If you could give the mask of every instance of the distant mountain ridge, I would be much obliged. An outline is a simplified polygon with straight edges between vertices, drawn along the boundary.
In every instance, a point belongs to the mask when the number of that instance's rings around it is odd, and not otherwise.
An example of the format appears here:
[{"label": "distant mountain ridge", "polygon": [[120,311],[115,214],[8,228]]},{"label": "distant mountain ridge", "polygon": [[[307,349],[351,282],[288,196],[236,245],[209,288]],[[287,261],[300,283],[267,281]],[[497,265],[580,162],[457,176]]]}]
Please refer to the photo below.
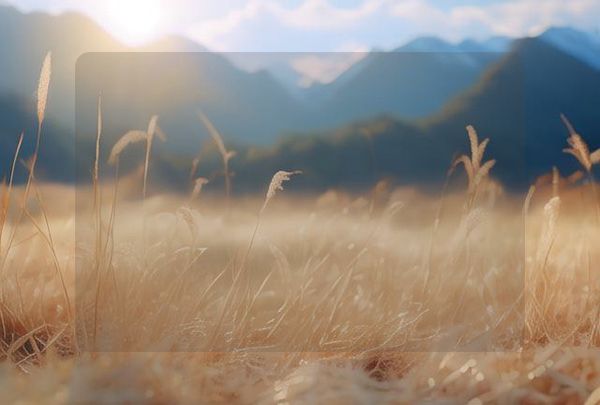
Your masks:
[{"label": "distant mountain ridge", "polygon": [[[170,137],[167,145],[156,144],[157,153],[178,160],[188,159],[210,140],[195,115],[199,107],[209,115],[228,142],[240,152],[233,163],[239,184],[250,184],[269,175],[269,170],[292,166],[308,170],[304,181],[319,187],[364,185],[378,176],[387,176],[406,182],[436,182],[446,169],[451,156],[465,144],[464,125],[472,123],[493,140],[489,152],[498,157],[497,175],[510,185],[521,186],[554,163],[567,170],[571,161],[561,153],[565,134],[557,116],[565,112],[596,148],[600,126],[596,114],[600,107],[598,99],[600,71],[594,66],[596,41],[593,36],[570,29],[553,29],[538,37],[514,41],[500,37],[481,42],[467,40],[454,45],[435,38],[419,38],[391,52],[372,52],[330,84],[309,89],[303,100],[294,96],[267,70],[250,73],[236,66],[224,55],[213,53],[193,41],[171,36],[139,48],[126,48],[88,19],[72,13],[56,17],[40,13],[24,15],[11,8],[0,6],[0,94],[0,148],[4,174],[20,130],[25,130],[25,142],[21,157],[31,155],[35,131],[34,95],[41,61],[48,48],[53,51],[53,69],[47,121],[42,141],[53,149],[40,154],[40,175],[67,180],[77,159],[87,164],[95,126],[97,96],[102,92],[105,129],[103,139],[107,149],[126,129],[144,128],[151,114],[160,113],[160,123]],[[85,84],[79,87],[75,114],[75,62],[79,60],[77,76]],[[185,73],[184,58],[197,58],[199,66]],[[429,169],[418,167],[422,154],[429,154]],[[211,172],[213,161],[209,158],[202,169]],[[80,134],[75,148],[74,130]],[[375,153],[377,164],[372,161],[370,153]]]},{"label": "distant mountain ridge", "polygon": [[442,111],[417,125],[410,125],[390,117],[381,117],[344,126],[336,130],[291,138],[270,149],[248,153],[234,165],[242,184],[252,184],[253,178],[260,178],[278,167],[288,167],[303,170],[305,174],[298,184],[307,187],[366,187],[373,184],[374,179],[387,178],[401,184],[418,184],[435,188],[440,186],[452,159],[457,153],[469,150],[465,126],[472,123],[482,138],[491,138],[486,154],[498,162],[491,173],[511,189],[524,190],[540,175],[549,172],[555,165],[564,173],[570,173],[579,168],[574,159],[561,151],[566,145],[567,132],[559,118],[560,113],[566,114],[593,150],[600,147],[600,120],[597,113],[600,109],[600,73],[587,64],[555,47],[540,38],[527,38],[515,42],[511,51],[487,71],[477,85],[457,97]]},{"label": "distant mountain ridge", "polygon": [[410,120],[426,117],[440,110],[446,102],[476,82],[487,66],[502,56],[500,49],[507,49],[495,44],[493,52],[491,46],[473,41],[467,41],[454,45],[435,37],[421,37],[389,52],[372,52],[340,76],[336,81],[312,90],[312,98],[317,100],[317,105],[324,115],[337,118],[337,125],[352,119],[365,119],[380,114],[388,114]]},{"label": "distant mountain ridge", "polygon": [[600,35],[595,35],[580,31],[567,27],[554,27],[545,31],[539,38],[595,68],[600,70]]}]

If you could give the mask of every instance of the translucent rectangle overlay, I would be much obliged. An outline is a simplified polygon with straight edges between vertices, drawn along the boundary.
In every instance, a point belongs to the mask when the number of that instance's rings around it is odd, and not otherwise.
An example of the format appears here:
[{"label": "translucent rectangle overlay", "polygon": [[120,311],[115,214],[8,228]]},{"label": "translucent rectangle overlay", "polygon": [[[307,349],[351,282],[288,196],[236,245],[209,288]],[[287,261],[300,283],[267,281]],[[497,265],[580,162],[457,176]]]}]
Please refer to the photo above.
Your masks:
[{"label": "translucent rectangle overlay", "polygon": [[[525,159],[526,106],[522,86],[523,69],[517,62],[508,76],[488,74],[491,66],[501,63],[503,55],[494,53],[374,52],[367,55],[341,54],[89,53],[79,59],[76,73],[77,245],[75,294],[77,337],[81,350],[99,352],[378,352],[513,351],[522,347],[527,316],[525,280],[532,263],[526,260],[527,236],[523,214],[523,188],[527,183]],[[494,102],[510,106],[511,122],[494,113]],[[350,60],[353,64],[342,73],[327,71]]]}]

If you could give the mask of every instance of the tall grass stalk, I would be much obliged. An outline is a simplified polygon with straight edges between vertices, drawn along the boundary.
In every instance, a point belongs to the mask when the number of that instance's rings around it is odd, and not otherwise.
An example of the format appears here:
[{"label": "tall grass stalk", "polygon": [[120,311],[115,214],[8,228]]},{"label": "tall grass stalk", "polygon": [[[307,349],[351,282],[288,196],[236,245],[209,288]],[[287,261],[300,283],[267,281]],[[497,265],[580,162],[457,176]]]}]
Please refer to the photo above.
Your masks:
[{"label": "tall grass stalk", "polygon": [[153,115],[150,120],[147,128],[146,135],[146,149],[144,165],[143,186],[143,201],[145,201],[146,197],[149,166],[150,156],[154,138],[155,134],[159,136],[159,139],[164,140],[162,132],[157,132],[157,123],[158,117],[157,115]]},{"label": "tall grass stalk", "polygon": [[224,172],[226,197],[229,205],[231,190],[231,177],[229,165],[229,161],[237,154],[234,150],[227,150],[223,141],[223,139],[220,133],[206,115],[202,111],[198,111],[198,116],[216,145],[222,159]]},{"label": "tall grass stalk", "polygon": [[586,142],[583,139],[576,131],[573,126],[564,114],[561,114],[561,118],[569,133],[567,140],[570,147],[563,149],[563,152],[574,156],[586,172],[591,186],[596,214],[596,219],[600,225],[600,203],[593,171],[593,166],[600,163],[600,148],[591,153]]},{"label": "tall grass stalk", "polygon": [[93,191],[94,203],[93,201],[94,223],[96,232],[95,241],[95,268],[96,282],[94,300],[93,318],[92,347],[96,351],[96,341],[98,326],[98,321],[99,299],[101,291],[102,276],[101,275],[101,267],[103,262],[104,252],[102,246],[102,199],[100,187],[99,168],[100,170],[100,151],[102,128],[102,99],[99,95],[97,109],[97,129],[95,147],[95,154],[93,176]]},{"label": "tall grass stalk", "polygon": [[268,205],[270,201],[274,198],[278,191],[283,191],[283,183],[290,180],[292,175],[300,174],[302,171],[278,171],[273,175],[264,199],[263,204],[257,215],[257,218],[252,233],[251,237],[243,255],[239,266],[234,267],[234,276],[231,287],[226,295],[225,300],[218,319],[217,325],[210,341],[211,346],[214,344],[233,298],[236,293],[241,286],[242,276],[244,275],[246,291],[247,294],[249,290],[249,284],[250,278],[246,271],[244,271],[248,257],[252,248],[259,228],[261,217]]},{"label": "tall grass stalk", "polygon": [[23,141],[24,135],[22,132],[19,137],[10,170],[9,180],[8,185],[5,190],[3,190],[1,206],[0,219],[0,255],[2,252],[2,240],[4,232],[5,225],[8,219],[8,213],[9,215],[11,197],[14,180],[14,176],[16,165],[20,151]]},{"label": "tall grass stalk", "polygon": [[490,171],[496,163],[494,159],[484,162],[482,161],[485,150],[489,142],[489,137],[479,143],[477,132],[473,126],[470,125],[466,127],[468,136],[470,141],[471,156],[462,155],[455,159],[451,166],[449,173],[452,174],[455,169],[459,164],[463,164],[466,173],[468,178],[468,199],[465,208],[465,212],[470,211],[474,204],[478,194],[481,183],[488,177]]}]

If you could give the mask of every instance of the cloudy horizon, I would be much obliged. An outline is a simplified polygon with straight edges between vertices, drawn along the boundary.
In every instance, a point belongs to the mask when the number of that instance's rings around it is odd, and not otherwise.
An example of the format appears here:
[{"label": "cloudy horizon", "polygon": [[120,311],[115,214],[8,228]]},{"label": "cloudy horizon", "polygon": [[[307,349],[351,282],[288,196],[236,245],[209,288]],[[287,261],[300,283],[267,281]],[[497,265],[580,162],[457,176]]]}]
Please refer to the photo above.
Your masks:
[{"label": "cloudy horizon", "polygon": [[167,5],[166,0],[110,0],[103,2],[88,0],[5,0],[6,4],[12,5],[25,12],[42,11],[54,14],[73,11],[87,15],[119,40],[130,45],[138,45],[168,34],[176,34],[190,38],[212,50],[223,52],[363,52],[373,49],[390,49],[419,36],[436,36],[450,42],[458,42],[467,38],[481,40],[496,36],[520,37],[538,34],[552,26],[570,26],[599,35],[600,3],[594,0],[574,0],[566,3],[561,0],[513,0],[509,1],[489,0],[405,0],[401,1],[383,0],[247,0],[233,0],[203,7],[188,0],[173,0]]}]

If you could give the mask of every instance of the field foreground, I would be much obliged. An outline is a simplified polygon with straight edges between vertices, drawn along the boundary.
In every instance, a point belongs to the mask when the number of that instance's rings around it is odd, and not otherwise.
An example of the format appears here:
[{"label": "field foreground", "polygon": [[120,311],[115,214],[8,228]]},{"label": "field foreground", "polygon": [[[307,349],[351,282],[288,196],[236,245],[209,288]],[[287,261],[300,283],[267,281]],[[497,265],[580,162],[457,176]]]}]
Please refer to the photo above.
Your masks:
[{"label": "field foreground", "polygon": [[[106,184],[97,190],[33,184],[30,204],[24,211],[13,205],[0,244],[2,251],[0,403],[196,403],[200,402],[289,403],[583,403],[600,385],[600,285],[598,281],[600,232],[590,185],[550,191],[540,187],[527,198],[495,192],[480,196],[473,206],[462,192],[430,197],[411,189],[388,190],[383,186],[362,197],[332,191],[317,197],[297,196],[282,190],[265,204],[262,197],[227,200],[201,195],[191,202],[186,196],[160,195],[140,200],[123,194],[113,201],[114,185]],[[13,189],[13,199],[18,202],[25,190]],[[285,187],[293,189],[293,178]]]}]

